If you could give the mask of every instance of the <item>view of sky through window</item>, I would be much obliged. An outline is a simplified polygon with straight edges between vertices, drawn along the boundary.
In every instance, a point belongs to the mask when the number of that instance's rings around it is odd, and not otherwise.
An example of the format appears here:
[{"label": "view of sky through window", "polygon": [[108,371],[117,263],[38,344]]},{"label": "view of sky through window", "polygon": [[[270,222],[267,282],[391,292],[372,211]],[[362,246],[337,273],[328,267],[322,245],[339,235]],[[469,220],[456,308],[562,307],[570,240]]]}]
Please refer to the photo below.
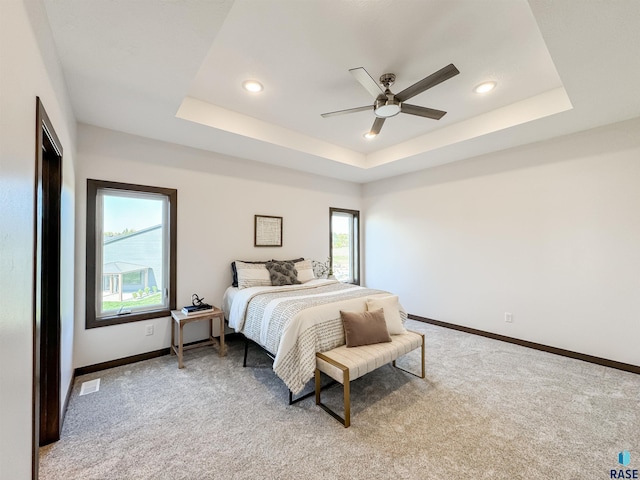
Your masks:
[{"label": "view of sky through window", "polygon": [[153,226],[158,225],[162,223],[163,208],[163,201],[159,199],[132,198],[128,196],[118,196],[110,194],[104,196],[104,213],[103,226],[104,232],[120,233],[127,229],[130,231],[138,231]]}]

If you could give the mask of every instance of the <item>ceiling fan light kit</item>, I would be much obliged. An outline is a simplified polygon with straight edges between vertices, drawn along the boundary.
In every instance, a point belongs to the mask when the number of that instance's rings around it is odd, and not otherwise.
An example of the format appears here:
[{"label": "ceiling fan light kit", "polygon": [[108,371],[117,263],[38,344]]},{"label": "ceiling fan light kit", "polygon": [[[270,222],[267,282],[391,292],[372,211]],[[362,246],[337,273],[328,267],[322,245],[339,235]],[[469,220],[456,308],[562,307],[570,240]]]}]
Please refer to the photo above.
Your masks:
[{"label": "ceiling fan light kit", "polygon": [[397,102],[393,97],[390,99],[385,98],[383,99],[377,99],[375,103],[374,112],[375,115],[380,118],[387,118],[392,117],[400,113],[401,109],[400,102]]},{"label": "ceiling fan light kit", "polygon": [[376,117],[373,125],[369,133],[365,134],[365,138],[372,138],[379,133],[385,120],[400,113],[405,113],[417,116],[438,120],[444,116],[447,112],[439,110],[403,103],[407,100],[447,80],[460,73],[453,63],[426,77],[397,94],[393,94],[389,88],[395,81],[396,76],[392,73],[386,73],[381,76],[379,85],[362,66],[349,71],[354,77],[375,99],[374,104],[370,106],[359,107],[321,114],[323,118],[369,110],[373,110]]}]

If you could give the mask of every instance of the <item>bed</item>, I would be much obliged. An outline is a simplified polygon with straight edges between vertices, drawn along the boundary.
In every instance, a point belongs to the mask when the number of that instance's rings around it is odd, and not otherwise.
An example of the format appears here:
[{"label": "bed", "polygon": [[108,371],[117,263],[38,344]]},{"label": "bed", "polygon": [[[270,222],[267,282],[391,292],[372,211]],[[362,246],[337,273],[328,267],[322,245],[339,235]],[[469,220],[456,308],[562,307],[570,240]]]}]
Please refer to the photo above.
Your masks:
[{"label": "bed", "polygon": [[[223,308],[230,327],[256,343],[274,357],[273,369],[294,395],[300,393],[308,381],[313,378],[316,364],[315,353],[330,350],[344,344],[345,340],[340,311],[367,311],[367,299],[390,296],[389,292],[371,289],[327,279],[313,279],[301,284],[278,286],[264,285],[241,288],[230,286],[224,294]],[[403,324],[406,319],[406,314],[400,306],[400,314]]]}]

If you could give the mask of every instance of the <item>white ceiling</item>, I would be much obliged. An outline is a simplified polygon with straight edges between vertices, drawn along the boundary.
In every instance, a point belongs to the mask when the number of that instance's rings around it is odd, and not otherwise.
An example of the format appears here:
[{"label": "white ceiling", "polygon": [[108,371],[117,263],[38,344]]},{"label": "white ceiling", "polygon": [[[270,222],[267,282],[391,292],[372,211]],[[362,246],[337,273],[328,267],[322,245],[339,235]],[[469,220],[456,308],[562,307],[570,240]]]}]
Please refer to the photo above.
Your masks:
[{"label": "white ceiling", "polygon": [[[640,115],[640,27],[640,2],[636,0],[415,0],[96,0],[44,0],[77,120],[84,123],[357,182],[371,181],[635,117]],[[462,73],[412,98],[409,103],[448,111],[440,121],[403,114],[387,119],[379,136],[369,142],[362,137],[375,120],[372,111],[322,119],[321,113],[373,104],[373,98],[347,71],[364,66],[374,79],[389,71],[398,77],[391,90],[396,93],[452,62]],[[261,81],[266,89],[258,94],[247,94],[240,85],[249,77]],[[486,95],[473,94],[472,87],[486,80],[498,81],[497,89]]]}]

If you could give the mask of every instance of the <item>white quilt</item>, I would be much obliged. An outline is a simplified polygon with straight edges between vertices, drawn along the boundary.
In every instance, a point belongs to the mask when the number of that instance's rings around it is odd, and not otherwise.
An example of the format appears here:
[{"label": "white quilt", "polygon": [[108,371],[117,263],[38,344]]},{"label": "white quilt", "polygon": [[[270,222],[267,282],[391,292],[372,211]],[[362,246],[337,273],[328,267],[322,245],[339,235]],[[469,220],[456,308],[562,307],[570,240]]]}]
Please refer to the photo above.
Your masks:
[{"label": "white quilt", "polygon": [[[390,293],[329,280],[316,279],[304,284],[279,287],[254,287],[242,289],[229,289],[225,294],[224,307],[230,326],[258,344],[275,356],[273,369],[293,393],[298,394],[313,376],[315,369],[315,353],[330,350],[345,343],[340,311],[366,311],[366,298],[383,295]],[[406,314],[401,310],[402,320],[406,320]]]}]

